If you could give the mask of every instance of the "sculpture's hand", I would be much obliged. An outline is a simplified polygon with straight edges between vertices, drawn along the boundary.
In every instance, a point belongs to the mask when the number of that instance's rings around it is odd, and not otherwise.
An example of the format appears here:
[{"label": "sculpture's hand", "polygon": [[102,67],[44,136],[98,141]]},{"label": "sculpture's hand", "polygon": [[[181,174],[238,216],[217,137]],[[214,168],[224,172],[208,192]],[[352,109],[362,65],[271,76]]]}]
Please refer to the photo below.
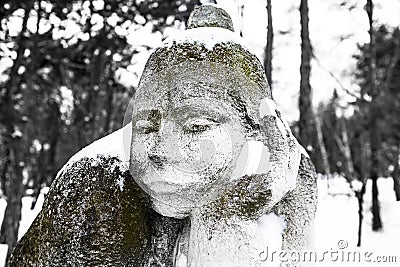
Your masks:
[{"label": "sculpture's hand", "polygon": [[299,145],[290,130],[286,122],[284,122],[280,116],[280,112],[276,108],[271,114],[267,114],[260,118],[260,134],[256,139],[269,150],[269,157],[262,159],[259,164],[269,164],[269,168],[265,173],[251,174],[245,175],[234,180],[229,188],[216,200],[206,207],[207,213],[212,213],[222,217],[239,216],[244,218],[253,219],[259,218],[261,215],[271,211],[272,207],[282,199],[287,193],[295,188],[301,154]]}]

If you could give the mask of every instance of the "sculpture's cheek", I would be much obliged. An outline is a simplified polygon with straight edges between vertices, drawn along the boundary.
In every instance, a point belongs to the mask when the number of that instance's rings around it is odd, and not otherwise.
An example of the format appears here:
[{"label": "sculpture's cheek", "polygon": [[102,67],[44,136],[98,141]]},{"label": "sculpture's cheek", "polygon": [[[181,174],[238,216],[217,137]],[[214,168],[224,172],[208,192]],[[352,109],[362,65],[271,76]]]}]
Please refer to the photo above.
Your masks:
[{"label": "sculpture's cheek", "polygon": [[180,143],[178,144],[179,150],[173,163],[175,167],[181,171],[184,174],[197,176],[198,182],[209,182],[210,176],[219,176],[223,174],[222,172],[226,169],[232,160],[233,152],[233,145],[229,131],[223,125],[215,127],[214,129],[202,133],[190,134],[181,134]]}]

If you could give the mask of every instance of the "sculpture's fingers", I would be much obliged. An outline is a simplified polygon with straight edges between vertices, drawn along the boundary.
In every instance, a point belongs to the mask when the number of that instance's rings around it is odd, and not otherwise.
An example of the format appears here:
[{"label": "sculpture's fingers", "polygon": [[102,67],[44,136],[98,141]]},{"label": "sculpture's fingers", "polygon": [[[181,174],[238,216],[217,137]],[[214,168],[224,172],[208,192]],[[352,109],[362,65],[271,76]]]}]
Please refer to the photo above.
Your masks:
[{"label": "sculpture's fingers", "polygon": [[261,172],[248,172],[244,171],[242,175],[235,178],[231,188],[226,190],[222,197],[210,205],[210,208],[215,209],[218,216],[230,216],[235,215],[255,219],[267,212],[271,211],[272,207],[282,199],[286,194],[294,189],[296,185],[296,180],[301,156],[300,149],[297,141],[291,132],[288,124],[282,117],[278,108],[272,100],[268,99],[260,103],[260,135],[254,140],[247,141],[255,144],[247,147],[248,161],[252,161],[255,157],[250,156],[255,152],[257,145],[262,146],[268,150],[268,154],[263,152],[264,156],[256,157],[259,165],[268,165],[268,168],[256,168]]},{"label": "sculpture's fingers", "polygon": [[[280,161],[285,155],[287,159],[287,167],[285,168],[286,172],[284,175],[286,179],[290,184],[291,189],[293,189],[296,183],[296,179],[300,163],[302,147],[298,143],[296,139],[292,133],[289,125],[284,118],[282,113],[279,108],[274,101],[268,98],[266,98],[261,101],[260,106],[260,121],[264,121],[261,124],[262,130],[270,136],[271,136],[270,129],[275,129],[275,136],[279,135],[276,130],[277,127],[280,132],[282,137],[286,140],[287,147],[288,149],[287,154],[282,156],[280,153],[276,153],[275,157],[279,157]],[[271,127],[271,123],[266,119],[271,116],[276,118],[276,128]],[[277,151],[279,151],[279,145],[275,145],[270,143],[270,149],[278,148]]]}]

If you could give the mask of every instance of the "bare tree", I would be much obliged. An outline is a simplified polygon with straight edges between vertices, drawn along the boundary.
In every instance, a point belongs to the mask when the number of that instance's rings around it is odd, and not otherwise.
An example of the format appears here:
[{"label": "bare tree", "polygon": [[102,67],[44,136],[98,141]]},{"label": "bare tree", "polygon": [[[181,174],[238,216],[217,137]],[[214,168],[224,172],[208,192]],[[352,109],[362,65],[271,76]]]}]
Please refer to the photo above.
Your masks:
[{"label": "bare tree", "polygon": [[[396,38],[394,38],[395,46],[395,50],[394,55],[391,60],[387,70],[386,72],[387,74],[386,79],[384,83],[384,91],[388,93],[393,76],[396,65],[400,58],[400,40]],[[392,160],[394,168],[393,173],[392,171],[392,176],[394,184],[394,189],[397,201],[400,201],[400,168],[399,164],[400,152],[398,147],[397,150],[394,154],[394,158]],[[398,32],[399,28],[397,28]]]},{"label": "bare tree", "polygon": [[274,35],[273,31],[272,14],[272,7],[271,0],[267,0],[267,13],[268,17],[267,34],[267,43],[265,49],[264,67],[267,78],[268,83],[272,91],[272,59],[273,41]]},{"label": "bare tree", "polygon": [[323,170],[326,176],[327,176],[328,186],[329,188],[329,178],[331,173],[329,164],[329,160],[324,140],[322,128],[321,121],[318,115],[319,114],[315,114],[315,123],[317,135],[318,144],[320,151],[322,159]]},{"label": "bare tree", "polygon": [[369,43],[370,61],[369,67],[370,73],[370,95],[372,99],[370,106],[370,135],[371,157],[370,177],[372,181],[372,229],[375,231],[382,229],[382,224],[380,216],[380,206],[378,196],[378,185],[377,185],[379,166],[379,144],[377,124],[377,116],[378,108],[375,101],[379,93],[377,89],[376,82],[377,78],[376,71],[376,62],[375,39],[375,35],[373,23],[373,12],[374,6],[372,0],[367,0],[366,9],[369,21],[369,29],[370,45]]},{"label": "bare tree", "polygon": [[243,33],[244,19],[244,7],[245,7],[244,3],[241,3],[238,7],[241,21],[240,30],[240,36],[243,37]]},{"label": "bare tree", "polygon": [[335,139],[338,146],[340,150],[346,161],[345,163],[346,171],[346,179],[350,182],[355,178],[355,174],[353,161],[351,156],[351,152],[347,130],[345,119],[342,117],[338,119],[340,128],[341,136],[341,137],[335,134]]},{"label": "bare tree", "polygon": [[7,203],[3,221],[1,227],[1,243],[8,245],[7,260],[12,250],[18,240],[18,232],[21,216],[22,198],[24,190],[22,170],[23,154],[22,142],[23,142],[20,131],[17,125],[21,124],[21,117],[13,102],[13,97],[20,87],[20,75],[18,75],[18,70],[21,66],[22,59],[25,49],[24,35],[27,30],[27,24],[30,11],[32,7],[32,1],[26,1],[24,8],[24,15],[22,23],[22,28],[17,40],[17,57],[10,72],[10,77],[4,88],[5,93],[1,99],[0,122],[5,130],[4,135],[2,139],[5,146],[5,155],[3,155],[5,163],[3,167],[2,175],[2,179],[5,183],[4,187]]},{"label": "bare tree", "polygon": [[[350,145],[349,140],[347,128],[345,119],[342,117],[339,119],[341,136],[335,135],[335,139],[338,146],[341,152],[345,159],[345,177],[351,188],[354,192],[358,202],[358,219],[359,217],[357,236],[357,246],[360,247],[362,239],[363,209],[364,198],[366,187],[366,175],[365,170],[362,170],[360,181],[361,185],[360,187],[353,187],[352,183],[356,178],[353,160],[351,153]],[[366,163],[365,146],[360,140],[362,140],[362,136],[358,132],[360,146],[361,148],[361,155],[359,155],[361,162]],[[361,165],[365,166],[364,164]]]},{"label": "bare tree", "polygon": [[[300,85],[299,108],[300,113],[299,124],[299,141],[309,153],[314,163],[319,163],[319,159],[316,158],[316,155],[318,143],[315,137],[316,133],[315,121],[312,102],[312,90],[310,82],[311,67],[312,49],[309,34],[308,0],[301,0],[300,7],[301,38],[301,61],[300,72],[301,76]],[[318,171],[319,164],[316,165]]]},{"label": "bare tree", "polygon": [[397,154],[397,155],[394,160],[394,169],[392,173],[392,176],[394,184],[394,188],[396,199],[396,201],[400,201],[400,171],[399,160],[400,154]]}]

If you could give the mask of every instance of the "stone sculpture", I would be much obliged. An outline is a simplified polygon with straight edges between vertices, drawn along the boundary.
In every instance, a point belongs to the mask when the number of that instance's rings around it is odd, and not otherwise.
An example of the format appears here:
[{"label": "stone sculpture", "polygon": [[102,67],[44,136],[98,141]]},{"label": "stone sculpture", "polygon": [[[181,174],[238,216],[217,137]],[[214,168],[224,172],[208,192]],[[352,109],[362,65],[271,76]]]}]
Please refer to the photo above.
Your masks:
[{"label": "stone sculpture", "polygon": [[147,63],[133,101],[132,122],[120,130],[92,144],[73,157],[58,174],[50,190],[42,210],[27,233],[16,247],[9,262],[9,266],[268,266],[280,262],[267,262],[263,256],[266,250],[301,250],[310,248],[312,227],[316,206],[316,180],[314,168],[309,158],[292,134],[289,127],[272,98],[261,64],[249,51],[241,38],[234,33],[230,17],[223,9],[207,5],[196,8],[189,20],[187,30],[166,40],[151,56]]}]

